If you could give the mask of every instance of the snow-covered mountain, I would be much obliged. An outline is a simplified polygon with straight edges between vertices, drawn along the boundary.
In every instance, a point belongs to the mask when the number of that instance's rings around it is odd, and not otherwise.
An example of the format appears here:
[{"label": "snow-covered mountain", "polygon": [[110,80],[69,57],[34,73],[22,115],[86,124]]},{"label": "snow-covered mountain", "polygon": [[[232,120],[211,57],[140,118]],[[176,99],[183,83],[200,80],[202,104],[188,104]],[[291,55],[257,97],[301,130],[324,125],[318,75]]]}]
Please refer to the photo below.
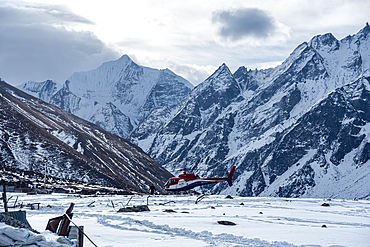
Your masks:
[{"label": "snow-covered mountain", "polygon": [[[119,137],[106,131],[100,127],[59,108],[36,98],[0,81],[0,162],[7,167],[16,168],[29,172],[45,174],[45,166],[48,176],[69,179],[77,181],[119,187],[129,191],[148,192],[151,184],[155,185],[159,191],[164,191],[162,185],[171,175],[138,147]],[[47,83],[51,89],[55,86],[51,81]]]},{"label": "snow-covered mountain", "polygon": [[268,195],[292,197],[307,196],[323,197],[370,198],[369,111],[370,27],[367,23],[357,34],[338,40],[331,34],[319,35],[299,45],[281,65],[267,70],[249,70],[241,66],[233,75],[225,64],[221,65],[216,72],[198,86],[175,107],[158,109],[150,114],[130,135],[130,140],[142,147],[150,156],[170,171],[183,167],[209,170],[200,174],[204,176],[219,176],[214,170],[227,169],[236,164],[234,187],[228,187],[226,183],[202,189],[216,193],[232,193],[248,196]]},{"label": "snow-covered mountain", "polygon": [[85,72],[76,72],[61,86],[52,81],[38,82],[29,81],[19,86],[18,88],[39,98],[74,114],[86,120],[97,124],[106,130],[125,138],[150,111],[158,107],[171,106],[178,104],[184,96],[188,94],[193,87],[188,81],[167,69],[159,70],[141,66],[136,64],[126,55],[117,60],[105,63],[96,69]]}]

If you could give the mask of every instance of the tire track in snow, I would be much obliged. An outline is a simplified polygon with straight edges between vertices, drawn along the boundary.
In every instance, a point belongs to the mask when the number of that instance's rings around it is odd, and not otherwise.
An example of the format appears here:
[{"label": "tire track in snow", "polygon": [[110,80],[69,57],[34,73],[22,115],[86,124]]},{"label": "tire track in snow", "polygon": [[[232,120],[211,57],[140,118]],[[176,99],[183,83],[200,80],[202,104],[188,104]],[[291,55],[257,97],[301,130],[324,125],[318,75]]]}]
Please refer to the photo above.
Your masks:
[{"label": "tire track in snow", "polygon": [[[293,247],[297,245],[295,245],[284,242],[273,242],[271,243],[257,238],[253,239],[249,239],[231,234],[221,233],[223,234],[213,234],[212,232],[206,231],[196,232],[182,228],[173,228],[166,224],[164,225],[157,225],[150,221],[146,220],[137,220],[129,217],[125,217],[109,215],[83,214],[84,216],[89,217],[93,217],[97,218],[97,223],[107,227],[128,231],[133,231],[165,235],[169,235],[171,237],[176,237],[180,236],[183,237],[202,241],[212,246],[236,246],[271,247]],[[120,222],[117,224],[111,223],[111,221],[115,221]]]}]

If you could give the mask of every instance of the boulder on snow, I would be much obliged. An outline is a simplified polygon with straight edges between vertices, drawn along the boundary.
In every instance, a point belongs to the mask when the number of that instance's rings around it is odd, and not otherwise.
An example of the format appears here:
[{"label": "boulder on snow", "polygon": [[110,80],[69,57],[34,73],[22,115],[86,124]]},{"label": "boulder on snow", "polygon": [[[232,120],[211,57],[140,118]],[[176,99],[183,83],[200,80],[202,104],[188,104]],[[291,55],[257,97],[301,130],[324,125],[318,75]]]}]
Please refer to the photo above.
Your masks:
[{"label": "boulder on snow", "polygon": [[176,213],[177,212],[171,209],[166,209],[162,212],[172,213]]},{"label": "boulder on snow", "polygon": [[229,221],[218,221],[219,224],[226,225],[237,225],[233,222]]},{"label": "boulder on snow", "polygon": [[117,211],[118,212],[137,212],[150,211],[149,207],[146,205],[138,205],[140,206],[135,206],[122,208]]}]

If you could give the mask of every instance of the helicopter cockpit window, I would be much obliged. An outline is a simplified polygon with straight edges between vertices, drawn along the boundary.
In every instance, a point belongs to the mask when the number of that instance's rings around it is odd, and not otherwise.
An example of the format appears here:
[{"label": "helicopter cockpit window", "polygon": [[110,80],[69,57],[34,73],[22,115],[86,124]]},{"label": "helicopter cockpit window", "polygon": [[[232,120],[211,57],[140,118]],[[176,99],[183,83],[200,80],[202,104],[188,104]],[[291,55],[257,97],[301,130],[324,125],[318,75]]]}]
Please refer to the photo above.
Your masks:
[{"label": "helicopter cockpit window", "polygon": [[177,184],[178,181],[174,179],[172,180],[171,181],[171,185],[176,184]]}]

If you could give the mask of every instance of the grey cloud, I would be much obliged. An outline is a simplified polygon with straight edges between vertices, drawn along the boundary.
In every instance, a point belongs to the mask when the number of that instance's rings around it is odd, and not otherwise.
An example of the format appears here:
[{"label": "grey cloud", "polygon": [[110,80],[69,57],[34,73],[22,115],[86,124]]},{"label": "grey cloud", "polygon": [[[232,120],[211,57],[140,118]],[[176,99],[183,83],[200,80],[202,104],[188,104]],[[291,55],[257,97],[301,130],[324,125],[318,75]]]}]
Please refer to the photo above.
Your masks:
[{"label": "grey cloud", "polygon": [[212,23],[219,23],[221,26],[219,33],[222,37],[231,39],[235,41],[247,37],[262,38],[266,38],[274,33],[277,27],[276,28],[275,20],[264,11],[260,9],[254,8],[244,8],[231,11],[226,10],[214,12],[212,18]]},{"label": "grey cloud", "polygon": [[30,24],[60,24],[75,23],[94,24],[93,22],[81,16],[77,15],[70,11],[67,7],[59,5],[46,5],[42,4],[30,5],[16,5],[12,4],[0,3],[0,22],[10,24],[19,24],[23,25]]},{"label": "grey cloud", "polygon": [[48,17],[59,21],[72,22],[77,23],[94,24],[93,22],[81,16],[77,15],[73,13],[67,8],[65,6],[57,5],[38,5],[36,6],[31,6],[30,10],[34,10],[37,13],[41,14],[41,13]]},{"label": "grey cloud", "polygon": [[[108,47],[92,33],[88,32],[80,32],[68,30],[62,26],[67,22],[82,23],[89,23],[90,22],[69,12],[60,6],[53,11],[53,6],[43,7],[40,14],[38,5],[35,12],[35,8],[25,7],[0,6],[0,78],[14,85],[18,85],[29,80],[42,81],[48,79],[52,79],[62,83],[74,72],[83,70],[87,70],[95,68],[104,62],[118,58],[120,55]],[[53,24],[60,24],[61,27],[57,27]]]}]

